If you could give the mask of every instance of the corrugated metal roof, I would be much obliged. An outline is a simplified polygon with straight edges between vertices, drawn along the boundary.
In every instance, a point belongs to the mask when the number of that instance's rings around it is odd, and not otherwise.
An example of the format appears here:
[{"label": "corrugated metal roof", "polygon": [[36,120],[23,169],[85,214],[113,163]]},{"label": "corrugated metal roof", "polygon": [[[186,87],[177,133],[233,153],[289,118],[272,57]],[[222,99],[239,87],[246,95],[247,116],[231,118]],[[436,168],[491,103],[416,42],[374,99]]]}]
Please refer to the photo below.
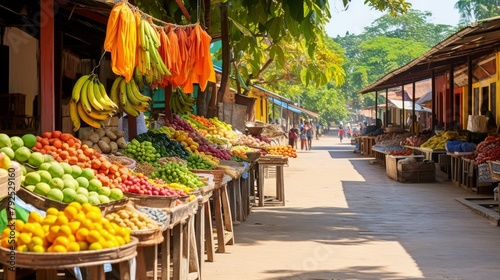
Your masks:
[{"label": "corrugated metal roof", "polygon": [[405,65],[387,74],[369,86],[359,91],[362,94],[394,87],[426,79],[432,77],[433,70],[436,76],[446,72],[449,72],[451,63],[455,66],[466,65],[469,59],[477,59],[493,52],[497,52],[500,48],[500,17],[494,17],[477,22],[462,29],[436,45],[423,55],[417,58]]}]

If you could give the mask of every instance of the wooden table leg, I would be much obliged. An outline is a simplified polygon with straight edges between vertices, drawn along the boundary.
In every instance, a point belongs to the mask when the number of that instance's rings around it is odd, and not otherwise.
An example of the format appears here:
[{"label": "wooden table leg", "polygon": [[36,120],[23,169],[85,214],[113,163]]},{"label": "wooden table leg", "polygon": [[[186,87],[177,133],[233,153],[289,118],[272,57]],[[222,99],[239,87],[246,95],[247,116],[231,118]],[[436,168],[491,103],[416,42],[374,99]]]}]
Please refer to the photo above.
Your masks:
[{"label": "wooden table leg", "polygon": [[174,239],[173,248],[173,280],[184,280],[186,276],[184,272],[182,263],[183,261],[184,243],[184,224],[180,223],[173,228],[173,241]]},{"label": "wooden table leg", "polygon": [[[138,262],[137,262],[136,269],[136,274],[137,278],[131,276],[130,265],[129,261],[123,261],[119,263],[119,266],[120,280],[124,280],[143,279],[147,279],[147,274],[144,274],[144,278],[139,274],[138,273],[139,269],[141,269]],[[143,249],[145,248],[139,247],[137,247],[137,249],[141,248]],[[136,262],[138,259],[136,256]],[[144,264],[144,270],[145,268],[145,262]]]},{"label": "wooden table leg", "polygon": [[[98,280],[105,280],[104,266],[102,265],[98,265],[96,266],[91,266],[86,268],[87,275],[87,279]],[[57,279],[57,275],[56,274],[55,278],[47,278],[47,280],[50,279]],[[37,270],[37,276],[38,274],[38,272]],[[38,280],[38,276],[37,277],[37,280]]]},{"label": "wooden table leg", "polygon": [[[225,241],[226,244],[233,245],[234,243],[234,235],[233,226],[230,208],[227,191],[227,185],[223,185],[221,189],[221,196],[223,209],[224,221],[224,228],[226,232],[228,232],[229,237],[228,238],[227,242]],[[224,240],[226,240],[225,237]]]},{"label": "wooden table leg", "polygon": [[[144,247],[142,247],[138,246],[136,252],[137,250],[137,258],[136,256],[137,267],[136,272],[138,279],[147,279],[146,257],[145,254]],[[120,274],[121,276],[122,265],[120,262]]]},{"label": "wooden table leg", "polygon": [[170,265],[170,252],[171,234],[171,230],[172,229],[168,228],[163,232],[164,240],[161,244],[161,279],[164,280],[170,280],[171,278]]},{"label": "wooden table leg", "polygon": [[196,276],[195,279],[200,279],[201,272],[200,267],[200,262],[201,258],[199,254],[198,253],[196,237],[194,225],[194,219],[190,217],[190,220],[188,224],[188,246],[189,244],[188,253],[189,251],[188,260],[188,265],[189,279],[193,279],[192,275]]},{"label": "wooden table leg", "polygon": [[283,206],[285,206],[285,199],[284,180],[284,173],[283,175],[284,170],[283,165],[278,165],[276,166],[277,170],[277,175],[276,179],[278,188],[277,191],[277,197]]},{"label": "wooden table leg", "polygon": [[219,253],[225,253],[224,230],[224,224],[222,210],[221,196],[222,194],[221,188],[215,189],[214,191],[213,202],[214,208],[215,224],[217,236],[217,248],[216,252]]},{"label": "wooden table leg", "polygon": [[258,207],[263,207],[264,205],[264,175],[263,177],[264,171],[264,166],[263,164],[259,164],[259,170],[257,187],[259,199],[258,205],[260,206]]},{"label": "wooden table leg", "polygon": [[213,237],[212,220],[211,208],[210,207],[209,201],[208,200],[205,204],[204,210],[205,214],[204,217],[205,221],[204,225],[205,229],[205,245],[207,256],[207,260],[208,262],[212,262],[214,261],[215,249]]},{"label": "wooden table leg", "polygon": [[204,260],[205,250],[205,214],[205,203],[200,203],[198,207],[198,210],[194,218],[194,232],[197,233],[192,235],[195,237],[198,259],[198,267],[200,272],[201,272]]}]

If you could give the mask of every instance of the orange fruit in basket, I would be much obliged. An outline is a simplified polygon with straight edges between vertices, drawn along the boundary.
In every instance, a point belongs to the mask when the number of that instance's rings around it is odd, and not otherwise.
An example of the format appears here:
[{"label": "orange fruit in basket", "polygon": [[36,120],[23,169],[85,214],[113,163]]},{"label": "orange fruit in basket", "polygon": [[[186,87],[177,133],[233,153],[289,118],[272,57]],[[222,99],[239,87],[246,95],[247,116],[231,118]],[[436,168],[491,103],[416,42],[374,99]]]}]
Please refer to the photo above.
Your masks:
[{"label": "orange fruit in basket", "polygon": [[81,250],[80,245],[79,243],[75,242],[70,242],[66,248],[68,252],[79,252]]},{"label": "orange fruit in basket", "polygon": [[86,241],[92,245],[92,243],[95,243],[100,241],[102,237],[99,232],[98,230],[90,230],[89,233],[86,238]]},{"label": "orange fruit in basket", "polygon": [[80,250],[81,251],[88,250],[89,244],[85,241],[75,241],[79,244]]},{"label": "orange fruit in basket", "polygon": [[95,243],[91,243],[88,248],[88,250],[101,250],[103,249],[102,245],[98,242],[93,242]]},{"label": "orange fruit in basket", "polygon": [[89,234],[89,230],[86,228],[81,228],[76,231],[75,236],[77,241],[86,241]]},{"label": "orange fruit in basket", "polygon": [[68,205],[64,210],[64,213],[68,220],[72,220],[78,215],[79,211],[78,209],[72,206]]}]

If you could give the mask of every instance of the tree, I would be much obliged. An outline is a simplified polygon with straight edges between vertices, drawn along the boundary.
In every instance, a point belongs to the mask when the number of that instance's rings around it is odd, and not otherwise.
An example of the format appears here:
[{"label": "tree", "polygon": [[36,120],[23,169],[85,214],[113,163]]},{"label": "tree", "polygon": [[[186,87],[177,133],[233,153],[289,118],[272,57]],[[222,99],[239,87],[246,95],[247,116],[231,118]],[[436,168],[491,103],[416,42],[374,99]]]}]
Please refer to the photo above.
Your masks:
[{"label": "tree", "polygon": [[[199,19],[205,19],[205,25],[209,27],[210,33],[215,36],[217,32],[221,32],[223,44],[221,55],[223,62],[222,80],[218,97],[219,102],[229,88],[231,69],[239,85],[243,88],[266,77],[265,71],[269,69],[284,69],[286,73],[294,73],[293,78],[301,77],[292,82],[308,85],[313,84],[318,87],[324,85],[332,80],[339,84],[343,82],[343,72],[334,61],[316,61],[318,53],[324,52],[323,58],[332,57],[328,52],[329,48],[323,47],[324,41],[324,26],[331,17],[327,0],[283,0],[279,1],[263,0],[211,0],[210,13],[206,7],[202,10],[205,17],[198,17],[197,0],[185,0],[184,4],[191,21],[186,17],[175,1],[137,0],[139,6],[145,11],[164,20],[179,24],[193,22]],[[404,0],[365,0],[366,4],[380,11],[388,11],[393,15],[406,12],[411,5]],[[300,68],[299,74],[288,70]],[[350,0],[343,0],[344,4],[347,8]],[[296,49],[296,52],[290,52],[290,46]],[[289,61],[288,57],[294,58]]]},{"label": "tree", "polygon": [[500,1],[496,0],[458,0],[454,7],[458,10],[460,14],[461,22],[465,24],[483,19],[494,17],[500,15]]},{"label": "tree", "polygon": [[335,40],[346,49],[346,60],[344,66],[346,74],[346,81],[341,88],[346,94],[347,104],[354,109],[360,109],[366,106],[374,105],[374,95],[359,95],[357,92],[391,71],[398,68],[419,56],[445,38],[454,32],[455,28],[451,26],[430,23],[431,12],[424,12],[411,10],[406,14],[394,17],[387,14],[377,19],[359,35],[348,34],[342,37],[338,36]]}]

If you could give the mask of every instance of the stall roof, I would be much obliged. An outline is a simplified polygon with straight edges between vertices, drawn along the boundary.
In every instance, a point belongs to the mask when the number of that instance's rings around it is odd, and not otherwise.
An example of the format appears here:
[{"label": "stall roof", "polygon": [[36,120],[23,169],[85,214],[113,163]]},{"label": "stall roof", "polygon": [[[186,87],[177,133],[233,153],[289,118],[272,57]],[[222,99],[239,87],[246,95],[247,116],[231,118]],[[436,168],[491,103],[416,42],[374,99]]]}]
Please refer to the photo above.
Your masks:
[{"label": "stall roof", "polygon": [[[395,107],[399,109],[403,109],[403,107],[406,110],[411,111],[413,107],[413,102],[411,101],[404,101],[404,104],[403,103],[401,100],[393,100],[389,99],[389,103],[390,101]],[[423,106],[422,106],[419,104],[415,103],[415,111],[420,112],[432,112],[432,110]]]},{"label": "stall roof", "polygon": [[397,69],[387,74],[366,88],[359,91],[362,94],[394,87],[413,82],[431,78],[433,70],[436,76],[449,71],[451,64],[457,66],[466,64],[469,59],[476,59],[500,50],[500,17],[494,17],[477,22],[462,29],[436,45],[420,57]]},{"label": "stall roof", "polygon": [[273,103],[281,107],[291,111],[298,114],[302,113],[302,111],[294,107],[290,106],[288,103],[275,98],[271,98],[273,97],[269,98]]}]

